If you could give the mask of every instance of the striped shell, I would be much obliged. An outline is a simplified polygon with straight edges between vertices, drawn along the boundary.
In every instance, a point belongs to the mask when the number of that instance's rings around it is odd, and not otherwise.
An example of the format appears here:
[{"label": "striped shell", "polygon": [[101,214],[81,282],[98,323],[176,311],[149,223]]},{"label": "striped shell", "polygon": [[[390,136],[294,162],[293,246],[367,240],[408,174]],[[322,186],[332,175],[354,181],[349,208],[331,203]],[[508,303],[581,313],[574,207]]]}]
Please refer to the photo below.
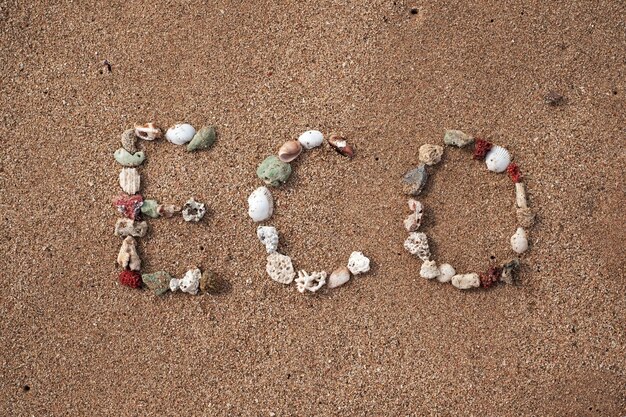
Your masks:
[{"label": "striped shell", "polygon": [[504,172],[509,164],[511,160],[509,152],[504,148],[496,145],[486,154],[485,161],[486,165],[489,170],[498,173]]},{"label": "striped shell", "polygon": [[123,168],[120,173],[119,178],[119,182],[121,187],[127,194],[132,195],[138,193],[140,189],[140,176],[136,168]]}]

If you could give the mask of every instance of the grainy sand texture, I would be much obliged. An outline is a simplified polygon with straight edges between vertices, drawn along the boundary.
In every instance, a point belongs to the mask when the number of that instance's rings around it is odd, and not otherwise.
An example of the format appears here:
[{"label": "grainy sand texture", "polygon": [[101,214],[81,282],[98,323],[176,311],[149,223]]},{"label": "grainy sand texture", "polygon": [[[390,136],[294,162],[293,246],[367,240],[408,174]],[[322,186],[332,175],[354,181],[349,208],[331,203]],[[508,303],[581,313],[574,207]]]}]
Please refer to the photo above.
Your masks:
[{"label": "grainy sand texture", "polygon": [[[290,1],[8,1],[0,1],[0,187],[2,283],[0,294],[0,416],[175,416],[192,415],[221,416],[626,416],[626,319],[624,175],[626,135],[626,4],[622,1]],[[421,262],[402,248],[407,204],[399,180],[416,163],[420,144],[442,142],[444,130],[456,128],[509,148],[522,170],[538,223],[529,231],[531,249],[522,256],[521,285],[466,292],[418,277]],[[144,271],[166,270],[179,277],[192,265],[215,271],[224,282],[217,295],[168,294],[162,297],[118,285],[115,261],[121,239],[113,234],[119,168],[112,156],[125,129],[150,120],[165,128],[178,121],[215,125],[219,138],[211,150],[191,154],[165,141],[140,143],[148,156],[141,170],[143,196],[182,205],[192,195],[210,208],[201,224],[189,224],[179,218],[154,220],[139,246]],[[484,270],[493,256],[499,263],[512,255],[508,241],[516,228],[513,185],[505,175],[492,174],[465,152],[449,148],[420,198],[426,209],[424,227],[436,260],[453,264],[459,272]],[[330,271],[345,264],[352,250],[362,251],[372,259],[372,271],[337,289],[306,296],[270,280],[265,273],[265,251],[247,214],[246,197],[260,184],[255,167],[283,143],[310,128],[345,134],[358,150],[352,161],[324,146],[304,153],[293,163],[294,173],[287,184],[274,192],[276,210],[271,222],[281,233],[280,251],[291,256],[297,269]],[[543,99],[551,91],[565,96],[565,102],[553,107]]]}]

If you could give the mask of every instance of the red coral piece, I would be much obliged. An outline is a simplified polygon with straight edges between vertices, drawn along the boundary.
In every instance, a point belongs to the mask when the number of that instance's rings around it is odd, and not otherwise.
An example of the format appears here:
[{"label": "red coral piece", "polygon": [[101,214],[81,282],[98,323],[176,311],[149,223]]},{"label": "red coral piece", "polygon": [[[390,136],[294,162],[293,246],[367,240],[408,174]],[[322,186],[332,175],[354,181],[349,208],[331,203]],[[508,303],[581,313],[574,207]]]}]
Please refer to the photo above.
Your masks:
[{"label": "red coral piece", "polygon": [[134,195],[130,196],[126,194],[122,194],[115,200],[114,200],[113,204],[122,215],[130,219],[134,220],[140,217],[141,211],[141,207],[143,204],[143,197],[139,194]]},{"label": "red coral piece", "polygon": [[507,168],[507,172],[511,180],[515,183],[519,183],[522,179],[522,175],[519,168],[517,164],[513,163],[510,163]]},{"label": "red coral piece", "polygon": [[486,273],[480,274],[480,283],[482,288],[488,288],[497,283],[500,279],[502,269],[498,267],[492,266],[488,268]]},{"label": "red coral piece", "polygon": [[476,160],[481,160],[485,158],[487,152],[491,149],[493,145],[489,142],[481,139],[476,139],[475,142],[473,155],[473,159]]},{"label": "red coral piece", "polygon": [[125,270],[120,273],[119,278],[119,282],[123,285],[133,288],[141,288],[142,283],[141,275],[137,271]]}]

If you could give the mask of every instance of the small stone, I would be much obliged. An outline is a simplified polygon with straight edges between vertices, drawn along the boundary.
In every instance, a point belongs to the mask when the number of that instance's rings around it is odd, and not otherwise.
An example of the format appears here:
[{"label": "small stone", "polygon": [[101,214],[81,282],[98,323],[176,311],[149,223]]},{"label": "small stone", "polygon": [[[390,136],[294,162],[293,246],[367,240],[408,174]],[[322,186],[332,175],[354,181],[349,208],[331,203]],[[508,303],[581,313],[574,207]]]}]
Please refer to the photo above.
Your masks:
[{"label": "small stone", "polygon": [[480,278],[478,274],[474,273],[470,273],[468,274],[461,274],[453,276],[451,281],[453,286],[459,289],[465,290],[466,289],[476,288],[480,286]]},{"label": "small stone", "polygon": [[515,258],[509,260],[502,265],[501,280],[502,281],[508,284],[512,284],[517,283],[519,279],[518,274],[519,269],[520,265],[519,259]]},{"label": "small stone", "polygon": [[290,164],[282,161],[276,156],[273,155],[266,158],[257,168],[257,174],[260,179],[264,181],[266,185],[277,187],[286,182],[291,174],[292,170]]},{"label": "small stone", "polygon": [[449,264],[445,263],[445,264],[440,265],[439,270],[440,270],[440,274],[437,278],[438,281],[444,283],[451,281],[452,277],[457,274],[456,273],[455,269]]},{"label": "small stone", "polygon": [[128,268],[129,269],[135,271],[139,271],[141,264],[141,259],[140,259],[136,249],[136,240],[131,236],[129,236],[124,239],[117,257],[117,262],[120,267],[124,269]]},{"label": "small stone", "polygon": [[216,140],[216,134],[215,129],[211,126],[205,126],[198,130],[191,141],[187,146],[187,151],[192,151],[206,149],[210,148]]},{"label": "small stone", "polygon": [[129,270],[122,270],[118,278],[120,284],[136,289],[141,288],[141,275],[137,271]]},{"label": "small stone", "polygon": [[566,103],[566,98],[561,94],[555,91],[549,91],[544,97],[544,101],[545,103],[555,107]]},{"label": "small stone", "polygon": [[159,215],[165,217],[165,218],[169,218],[173,217],[177,213],[181,212],[182,208],[179,206],[174,205],[170,204],[161,204],[157,206],[157,211]]},{"label": "small stone", "polygon": [[437,268],[436,263],[433,259],[433,261],[424,261],[420,269],[420,277],[428,279],[432,279],[437,278],[440,274],[439,268]]},{"label": "small stone", "polygon": [[135,129],[128,129],[123,132],[121,136],[121,140],[122,146],[127,152],[133,154],[137,151],[136,144],[137,138],[135,134]]},{"label": "small stone", "polygon": [[126,194],[122,194],[114,200],[113,204],[117,209],[119,213],[128,218],[133,220],[139,218],[139,215],[144,204],[145,203],[142,196],[138,194],[131,196]]},{"label": "small stone", "polygon": [[132,154],[125,149],[121,148],[114,152],[114,159],[123,166],[128,167],[135,167],[141,165],[145,159],[145,154],[143,151],[139,151]]},{"label": "small stone", "polygon": [[516,212],[518,224],[521,227],[525,228],[529,228],[533,226],[535,221],[535,215],[530,208],[526,207],[527,208],[517,208]]},{"label": "small stone", "polygon": [[444,150],[442,146],[430,144],[423,144],[419,149],[419,161],[429,166],[437,164],[441,160]]},{"label": "small stone", "polygon": [[271,253],[276,252],[278,246],[279,240],[279,235],[275,227],[269,226],[259,226],[257,229],[257,236],[262,244],[265,245],[267,253]]},{"label": "small stone", "polygon": [[350,280],[351,276],[350,272],[348,268],[344,266],[339,268],[331,273],[327,283],[327,287],[331,289],[341,286],[346,283]]},{"label": "small stone", "polygon": [[444,137],[444,142],[446,145],[455,146],[461,148],[466,146],[474,141],[473,137],[459,130],[446,130]]},{"label": "small stone", "polygon": [[370,269],[370,260],[361,252],[355,251],[351,253],[349,258],[347,267],[353,275],[357,275],[368,272]]},{"label": "small stone", "polygon": [[170,289],[169,284],[173,277],[167,272],[163,271],[159,271],[153,273],[141,275],[142,280],[146,287],[154,292],[158,296],[163,294]]},{"label": "small stone", "polygon": [[148,226],[145,221],[137,221],[127,218],[120,218],[116,220],[115,229],[115,235],[124,237],[128,236],[139,237],[143,237],[147,234]]},{"label": "small stone", "polygon": [[195,295],[198,293],[199,284],[201,279],[201,270],[197,268],[193,268],[188,271],[185,274],[182,279],[171,278],[169,286],[171,291],[174,292],[180,289],[183,292]]},{"label": "small stone", "polygon": [[402,179],[403,192],[407,194],[412,196],[416,196],[420,194],[425,184],[428,177],[424,164],[420,164],[417,168],[412,169],[405,174]]},{"label": "small stone", "polygon": [[201,292],[206,293],[215,292],[217,289],[217,274],[211,271],[206,270],[202,273],[199,286]]},{"label": "small stone", "polygon": [[150,200],[145,200],[143,201],[143,205],[141,207],[141,213],[152,218],[157,218],[160,216],[158,212],[158,203],[156,200],[152,200],[148,199]]},{"label": "small stone", "polygon": [[199,222],[204,216],[206,212],[205,204],[197,202],[194,198],[190,198],[183,207],[182,212],[183,219],[188,222]]}]

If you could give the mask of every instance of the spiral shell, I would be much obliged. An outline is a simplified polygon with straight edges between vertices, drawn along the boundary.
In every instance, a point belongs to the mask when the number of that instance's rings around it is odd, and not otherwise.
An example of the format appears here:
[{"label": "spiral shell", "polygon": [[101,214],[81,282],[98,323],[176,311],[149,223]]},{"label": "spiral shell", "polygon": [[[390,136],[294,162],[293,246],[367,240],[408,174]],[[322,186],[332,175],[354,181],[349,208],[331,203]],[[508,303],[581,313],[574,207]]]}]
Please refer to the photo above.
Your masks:
[{"label": "spiral shell", "polygon": [[302,151],[302,145],[296,140],[291,140],[284,143],[279,149],[278,154],[279,159],[283,162],[290,162],[294,160],[299,156]]},{"label": "spiral shell", "polygon": [[485,161],[486,165],[489,170],[498,173],[504,172],[511,161],[510,154],[505,148],[496,145],[486,154]]}]

